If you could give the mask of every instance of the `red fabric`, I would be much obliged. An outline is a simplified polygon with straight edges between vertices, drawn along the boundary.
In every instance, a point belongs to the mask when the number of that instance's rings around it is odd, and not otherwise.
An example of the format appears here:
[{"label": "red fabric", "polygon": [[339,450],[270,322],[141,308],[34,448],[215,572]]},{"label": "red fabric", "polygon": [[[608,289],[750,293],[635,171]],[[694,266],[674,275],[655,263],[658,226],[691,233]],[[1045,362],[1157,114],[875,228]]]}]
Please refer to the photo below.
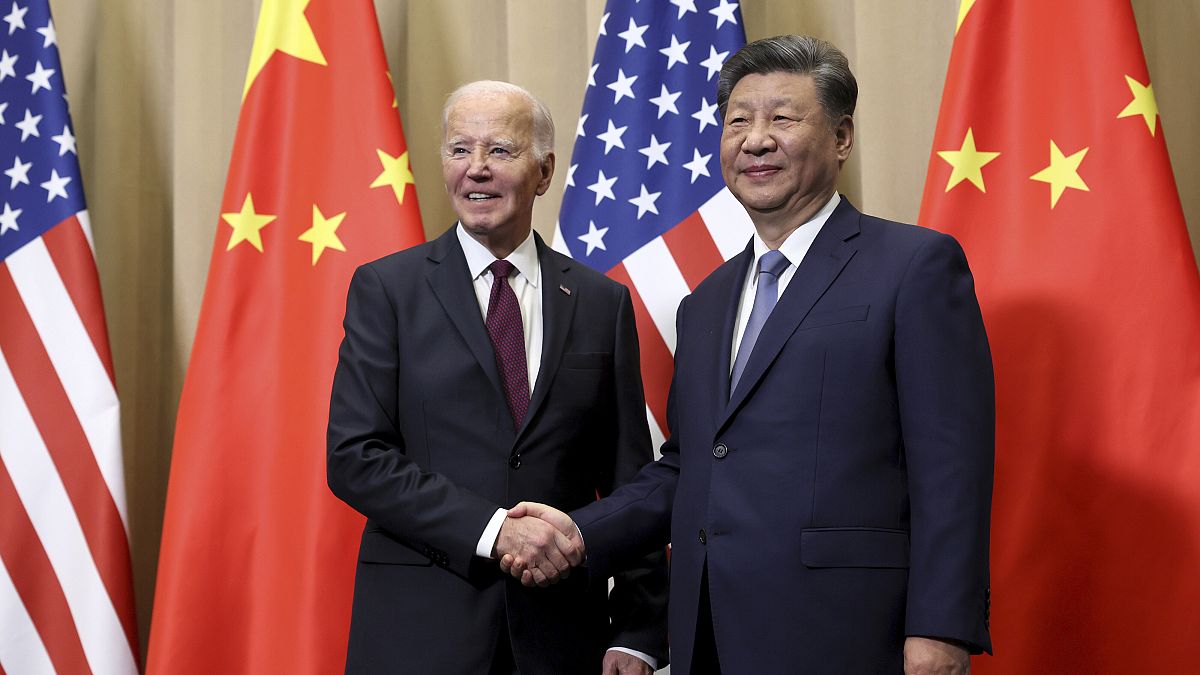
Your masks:
[{"label": "red fabric", "polygon": [[[329,673],[343,670],[361,517],[329,493],[325,476],[325,425],[349,278],[357,265],[423,240],[415,190],[405,184],[401,203],[390,186],[369,187],[383,171],[378,150],[396,158],[406,150],[372,2],[365,0],[311,0],[304,11],[326,66],[275,51],[253,81],[243,102],[198,328],[178,416],[148,657],[149,673]],[[235,242],[227,214],[239,213],[251,194],[255,212],[276,217],[260,230],[262,251],[247,241]],[[314,205],[328,220],[345,213],[336,233],[346,251],[326,247],[314,263],[314,245],[299,238],[314,225]]]},{"label": "red fabric", "polygon": [[[1200,489],[1200,286],[1159,118],[1152,133],[1143,115],[1119,116],[1135,97],[1126,77],[1151,85],[1129,0],[979,1],[968,12],[955,37],[919,222],[952,234],[963,243],[973,270],[996,365],[998,430],[992,538],[992,629],[996,657],[976,659],[978,673],[1157,673],[1193,671],[1195,637],[1200,634]],[[1068,157],[1087,149],[1077,171],[1088,190],[1067,187],[1051,209],[1051,184],[1030,178],[1050,165],[1051,141]],[[970,128],[978,151],[1001,153],[981,168],[985,192],[966,179],[947,189],[953,167],[939,152],[960,150]]]}]

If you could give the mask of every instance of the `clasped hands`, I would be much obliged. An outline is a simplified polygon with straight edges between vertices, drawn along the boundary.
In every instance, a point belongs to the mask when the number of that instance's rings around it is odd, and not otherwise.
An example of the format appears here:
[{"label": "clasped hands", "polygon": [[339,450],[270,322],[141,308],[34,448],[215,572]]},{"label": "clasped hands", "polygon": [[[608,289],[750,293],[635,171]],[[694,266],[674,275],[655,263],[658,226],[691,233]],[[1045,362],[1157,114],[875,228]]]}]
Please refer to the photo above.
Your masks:
[{"label": "clasped hands", "polygon": [[508,511],[496,541],[495,552],[500,559],[500,568],[527,586],[546,587],[568,577],[571,569],[582,563],[585,553],[584,543],[572,519],[562,511],[546,505],[532,502],[521,502]]}]

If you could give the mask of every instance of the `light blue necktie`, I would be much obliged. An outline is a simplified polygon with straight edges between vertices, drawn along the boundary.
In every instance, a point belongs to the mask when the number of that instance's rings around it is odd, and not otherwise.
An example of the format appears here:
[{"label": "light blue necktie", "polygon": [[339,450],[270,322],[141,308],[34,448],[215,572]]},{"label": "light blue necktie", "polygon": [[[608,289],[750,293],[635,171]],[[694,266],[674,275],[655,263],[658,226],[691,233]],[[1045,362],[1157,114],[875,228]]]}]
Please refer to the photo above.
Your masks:
[{"label": "light blue necktie", "polygon": [[762,256],[759,262],[759,270],[755,298],[742,339],[737,352],[731,376],[730,395],[735,390],[764,324],[778,301],[778,287],[779,277],[790,264],[787,258],[778,250],[770,250]]}]

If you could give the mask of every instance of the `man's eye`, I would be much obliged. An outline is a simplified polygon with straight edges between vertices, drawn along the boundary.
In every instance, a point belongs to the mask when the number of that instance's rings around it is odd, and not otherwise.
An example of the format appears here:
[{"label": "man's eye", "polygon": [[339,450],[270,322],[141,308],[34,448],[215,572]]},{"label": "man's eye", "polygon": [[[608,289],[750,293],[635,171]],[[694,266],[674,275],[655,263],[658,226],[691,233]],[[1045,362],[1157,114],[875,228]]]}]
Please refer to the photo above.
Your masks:
[{"label": "man's eye", "polygon": [[498,147],[494,147],[491,152],[495,155],[506,155],[510,154],[506,148]]}]

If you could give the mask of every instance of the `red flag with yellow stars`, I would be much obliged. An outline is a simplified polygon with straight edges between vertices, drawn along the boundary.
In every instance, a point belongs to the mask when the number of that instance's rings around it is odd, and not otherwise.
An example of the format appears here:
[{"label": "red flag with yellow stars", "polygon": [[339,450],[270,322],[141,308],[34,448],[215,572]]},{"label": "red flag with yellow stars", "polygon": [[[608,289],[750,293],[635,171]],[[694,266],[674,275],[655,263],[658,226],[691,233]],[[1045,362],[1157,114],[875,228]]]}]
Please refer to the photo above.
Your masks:
[{"label": "red flag with yellow stars", "polygon": [[343,669],[361,517],[329,493],[325,476],[325,429],[347,287],[355,266],[423,240],[412,174],[373,4],[368,0],[263,0],[198,328],[178,415],[150,639],[148,672],[168,674],[332,673]]},{"label": "red flag with yellow stars", "polygon": [[955,235],[967,249],[994,357],[997,391],[997,448],[991,547],[991,625],[996,657],[977,659],[979,673],[1194,673],[1196,637],[1200,630],[1200,381],[1200,285],[1130,0],[963,0],[924,192],[920,223]]}]

